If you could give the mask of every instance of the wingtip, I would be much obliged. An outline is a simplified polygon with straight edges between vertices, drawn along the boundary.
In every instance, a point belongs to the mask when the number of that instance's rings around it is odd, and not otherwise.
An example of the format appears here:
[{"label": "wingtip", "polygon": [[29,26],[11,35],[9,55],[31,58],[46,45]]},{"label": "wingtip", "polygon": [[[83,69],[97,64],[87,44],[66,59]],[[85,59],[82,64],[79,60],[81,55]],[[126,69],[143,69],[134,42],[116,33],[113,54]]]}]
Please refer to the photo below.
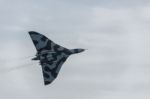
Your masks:
[{"label": "wingtip", "polygon": [[40,34],[38,32],[34,31],[30,31],[28,32],[31,36],[31,34]]},{"label": "wingtip", "polygon": [[32,33],[37,33],[34,31],[29,31],[27,32],[31,34]]},{"label": "wingtip", "polygon": [[50,84],[52,83],[48,81],[44,81],[44,84],[45,86]]}]

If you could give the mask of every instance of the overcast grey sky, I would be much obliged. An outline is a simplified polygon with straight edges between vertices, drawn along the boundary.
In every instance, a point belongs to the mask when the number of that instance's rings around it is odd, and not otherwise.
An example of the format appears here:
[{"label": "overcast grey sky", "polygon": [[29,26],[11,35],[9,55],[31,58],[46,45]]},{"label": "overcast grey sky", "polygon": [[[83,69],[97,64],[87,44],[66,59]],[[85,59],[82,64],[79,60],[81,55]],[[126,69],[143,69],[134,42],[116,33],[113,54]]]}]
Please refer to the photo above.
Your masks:
[{"label": "overcast grey sky", "polygon": [[[150,99],[150,38],[150,0],[0,0],[0,52],[0,99],[77,99]],[[56,43],[68,48],[83,48],[88,49],[86,52],[76,55],[70,57],[63,66],[56,80],[51,85],[45,86],[43,84],[43,79],[41,69],[38,62],[31,62],[30,57],[35,55],[36,51],[27,32],[32,30],[37,31],[45,35]]]}]

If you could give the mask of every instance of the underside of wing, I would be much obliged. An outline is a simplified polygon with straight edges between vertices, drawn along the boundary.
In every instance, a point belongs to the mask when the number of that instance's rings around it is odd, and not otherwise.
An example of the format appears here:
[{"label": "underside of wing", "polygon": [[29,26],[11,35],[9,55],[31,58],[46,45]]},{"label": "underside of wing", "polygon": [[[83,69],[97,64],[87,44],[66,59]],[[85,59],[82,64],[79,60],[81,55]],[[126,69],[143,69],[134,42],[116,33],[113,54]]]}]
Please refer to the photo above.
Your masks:
[{"label": "underside of wing", "polygon": [[45,36],[37,32],[31,31],[30,30],[29,34],[39,54],[40,53],[43,51],[49,51],[53,52],[62,51],[68,51],[69,52],[67,49],[55,43],[49,39]]},{"label": "underside of wing", "polygon": [[42,69],[44,81],[44,84],[47,85],[51,83],[57,76],[64,62],[65,62],[69,55],[71,55],[71,51],[66,48],[63,47],[55,43],[49,39],[45,36],[39,33],[32,31],[30,31],[29,34],[30,35],[33,42],[37,50],[37,54],[38,58],[40,61],[40,62]]},{"label": "underside of wing", "polygon": [[43,76],[44,80],[44,84],[47,85],[51,83],[52,83],[52,82],[57,76],[63,64],[66,60],[68,56],[66,54],[62,53],[59,55],[56,54],[58,53],[52,53],[50,54],[45,54],[40,57],[40,61],[42,68]]}]

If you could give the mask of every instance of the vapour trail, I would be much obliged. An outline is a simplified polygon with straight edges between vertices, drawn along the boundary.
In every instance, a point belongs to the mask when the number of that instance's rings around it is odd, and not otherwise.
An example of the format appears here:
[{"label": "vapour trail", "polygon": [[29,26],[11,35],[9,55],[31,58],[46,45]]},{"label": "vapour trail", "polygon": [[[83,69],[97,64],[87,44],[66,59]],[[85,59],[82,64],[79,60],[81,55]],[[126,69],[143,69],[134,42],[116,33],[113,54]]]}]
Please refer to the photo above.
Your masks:
[{"label": "vapour trail", "polygon": [[29,64],[18,65],[13,67],[2,69],[0,70],[0,74],[2,74],[14,71],[20,69],[26,68],[35,64],[36,63],[27,63]]}]

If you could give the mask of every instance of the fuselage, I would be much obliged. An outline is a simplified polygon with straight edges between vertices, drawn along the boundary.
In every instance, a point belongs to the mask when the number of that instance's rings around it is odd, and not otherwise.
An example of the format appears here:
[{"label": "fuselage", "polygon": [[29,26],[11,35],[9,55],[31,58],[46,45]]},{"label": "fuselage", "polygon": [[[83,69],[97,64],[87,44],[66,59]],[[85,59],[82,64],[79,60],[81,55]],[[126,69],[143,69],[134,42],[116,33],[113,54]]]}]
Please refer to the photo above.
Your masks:
[{"label": "fuselage", "polygon": [[[55,53],[57,52],[53,52],[51,51],[46,50],[40,53],[37,53],[34,58],[31,59],[33,60],[37,61],[35,60],[40,60],[40,56],[45,55],[43,54],[48,54]],[[70,54],[70,55],[79,53],[85,51],[85,49],[71,49],[69,50]]]}]

